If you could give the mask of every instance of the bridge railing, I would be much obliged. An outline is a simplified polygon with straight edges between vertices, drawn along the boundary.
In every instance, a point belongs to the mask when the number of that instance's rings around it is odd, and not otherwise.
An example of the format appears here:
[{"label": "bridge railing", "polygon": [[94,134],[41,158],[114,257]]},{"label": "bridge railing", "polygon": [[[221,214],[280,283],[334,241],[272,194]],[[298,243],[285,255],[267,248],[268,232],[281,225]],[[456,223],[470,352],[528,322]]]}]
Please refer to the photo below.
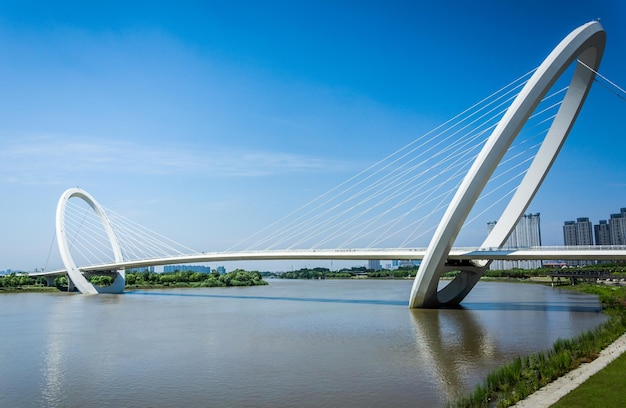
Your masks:
[{"label": "bridge railing", "polygon": [[466,249],[469,251],[486,251],[484,252],[493,251],[517,251],[515,250],[533,251],[608,251],[626,250],[626,245],[579,245],[575,246],[527,246],[505,247],[474,248],[453,248],[453,250],[461,250]]}]

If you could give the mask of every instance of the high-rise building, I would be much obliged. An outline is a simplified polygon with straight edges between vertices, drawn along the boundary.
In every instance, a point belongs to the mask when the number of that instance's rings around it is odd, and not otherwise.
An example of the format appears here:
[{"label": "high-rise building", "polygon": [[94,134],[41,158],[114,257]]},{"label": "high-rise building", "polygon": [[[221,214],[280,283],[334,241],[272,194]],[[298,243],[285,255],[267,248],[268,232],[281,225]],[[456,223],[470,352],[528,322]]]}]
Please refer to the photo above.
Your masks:
[{"label": "high-rise building", "polygon": [[[594,226],[595,240],[596,245],[606,246],[611,245],[611,231],[607,220],[600,220],[598,224]],[[609,263],[612,261],[598,261],[598,263]]]},{"label": "high-rise building", "polygon": [[594,245],[611,245],[626,245],[626,208],[621,208],[619,213],[611,214],[609,220],[600,220],[598,224],[594,225],[592,230],[592,224],[588,218],[578,218],[577,221],[565,221],[563,227],[564,245],[571,246]]},{"label": "high-rise building", "polygon": [[577,218],[576,226],[577,240],[577,245],[582,246],[580,245],[585,245],[590,246],[594,244],[593,233],[593,228],[592,224],[588,218],[584,217],[585,218]]},{"label": "high-rise building", "polygon": [[610,233],[611,237],[611,245],[626,245],[626,208],[622,208],[620,213],[610,215],[609,224]]},{"label": "high-rise building", "polygon": [[[510,236],[502,247],[505,248],[524,248],[537,246],[541,246],[540,213],[534,214],[526,214],[521,217]],[[542,267],[542,261],[538,260],[517,260],[513,261],[495,260],[490,264],[490,269],[504,270],[516,268],[525,269],[534,269]],[[487,224],[489,233],[495,227],[496,222],[494,221]]]},{"label": "high-rise building", "polygon": [[564,244],[566,246],[573,246],[577,245],[577,236],[576,221],[565,221],[563,228]]},{"label": "high-rise building", "polygon": [[368,260],[367,265],[368,263],[367,269],[369,270],[378,271],[381,269],[381,265],[380,260]]},{"label": "high-rise building", "polygon": [[605,220],[600,220],[598,224],[594,226],[595,238],[595,245],[611,245],[611,233],[608,222]]},{"label": "high-rise building", "polygon": [[[609,220],[600,220],[598,225],[592,225],[589,219],[585,217],[576,219],[578,221],[565,221],[563,227],[564,244],[567,246],[584,246],[593,245],[595,235],[595,245],[626,245],[626,208],[621,208],[619,213],[611,214]],[[598,261],[567,261],[568,265],[574,266],[594,264]]]},{"label": "high-rise building", "polygon": [[567,246],[581,246],[583,245],[588,246],[594,244],[593,233],[593,226],[588,217],[582,217],[577,219],[577,221],[565,221],[563,228],[564,244]]},{"label": "high-rise building", "polygon": [[[594,244],[593,233],[593,226],[588,217],[581,217],[574,221],[566,221],[563,226],[564,244],[567,246],[591,246]],[[567,265],[572,266],[580,266],[595,263],[592,261],[567,261]]]}]

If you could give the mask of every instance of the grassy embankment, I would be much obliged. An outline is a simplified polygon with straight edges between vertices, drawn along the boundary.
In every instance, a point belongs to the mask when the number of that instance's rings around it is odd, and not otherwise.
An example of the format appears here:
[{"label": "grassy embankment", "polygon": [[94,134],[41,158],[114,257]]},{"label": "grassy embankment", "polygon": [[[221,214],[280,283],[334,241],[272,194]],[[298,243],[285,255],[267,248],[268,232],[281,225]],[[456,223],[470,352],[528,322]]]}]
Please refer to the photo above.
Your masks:
[{"label": "grassy embankment", "polygon": [[[590,294],[598,295],[604,311],[609,317],[607,321],[596,328],[571,339],[558,339],[550,350],[523,357],[518,357],[511,363],[498,368],[489,374],[483,384],[478,386],[468,397],[460,399],[454,405],[458,407],[486,407],[490,406],[507,407],[523,399],[540,388],[579,366],[583,363],[591,361],[598,356],[600,351],[610,344],[626,331],[626,288],[622,287],[599,285],[579,285],[568,288]],[[619,398],[623,402],[626,397],[626,389],[619,387]]]},{"label": "grassy embankment", "polygon": [[585,408],[608,407],[615,407],[624,406],[626,399],[626,390],[622,385],[626,368],[626,354],[619,357],[602,370],[590,378],[580,386],[573,390],[550,408],[568,408],[572,407]]},{"label": "grassy embankment", "polygon": [[54,286],[47,287],[49,286],[33,285],[23,285],[25,286],[9,287],[0,287],[0,293],[23,293],[27,292],[31,293],[31,292],[35,293],[42,292],[56,292],[60,291]]}]

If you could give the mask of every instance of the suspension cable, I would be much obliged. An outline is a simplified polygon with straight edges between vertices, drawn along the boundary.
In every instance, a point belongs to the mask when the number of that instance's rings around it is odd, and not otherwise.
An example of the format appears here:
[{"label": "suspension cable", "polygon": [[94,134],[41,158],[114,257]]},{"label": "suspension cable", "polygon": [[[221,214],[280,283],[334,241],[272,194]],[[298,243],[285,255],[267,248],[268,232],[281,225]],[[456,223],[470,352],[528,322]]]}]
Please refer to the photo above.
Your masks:
[{"label": "suspension cable", "polygon": [[[613,92],[616,96],[625,101],[626,101],[626,90],[616,84],[601,74],[597,71],[590,67],[579,59],[576,61],[602,79],[621,92],[621,94],[617,93],[618,92]],[[609,91],[611,90],[607,88]]]}]

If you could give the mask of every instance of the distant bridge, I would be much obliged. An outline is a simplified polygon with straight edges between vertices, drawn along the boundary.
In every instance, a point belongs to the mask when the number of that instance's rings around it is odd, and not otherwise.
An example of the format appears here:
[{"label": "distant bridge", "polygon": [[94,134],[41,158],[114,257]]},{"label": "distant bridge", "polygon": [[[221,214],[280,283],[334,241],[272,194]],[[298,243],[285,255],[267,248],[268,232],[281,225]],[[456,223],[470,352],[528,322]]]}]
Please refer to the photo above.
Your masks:
[{"label": "distant bridge", "polygon": [[[261,243],[275,237],[277,244],[266,249],[208,253],[160,252],[169,246],[144,235],[133,235],[124,243],[121,236],[130,234],[132,228],[125,225],[122,230],[115,229],[109,215],[86,191],[76,188],[66,190],[57,205],[56,234],[65,269],[35,274],[45,276],[67,273],[73,284],[82,293],[122,293],[125,282],[125,269],[181,263],[253,260],[363,260],[367,259],[388,260],[405,259],[422,261],[410,294],[409,307],[436,307],[460,304],[494,260],[626,260],[626,249],[622,247],[543,247],[508,249],[502,248],[535,195],[566,139],[593,83],[605,47],[605,33],[599,22],[594,21],[577,28],[564,38],[523,85],[515,97],[508,96],[517,85],[499,96],[485,108],[435,143],[414,147],[373,171],[350,187],[338,186],[340,194],[347,194],[317,213],[313,212],[329,202],[324,201],[282,229],[280,235],[267,234]],[[495,226],[478,248],[454,248],[453,244],[488,183],[502,176],[507,179],[488,194],[494,193],[511,181],[520,179],[518,186],[511,190],[511,198],[499,217]],[[348,242],[374,231],[378,237],[406,231],[408,237],[416,231],[432,231],[423,226],[423,219],[446,209],[434,228],[428,247],[417,249],[406,248],[378,249],[372,244],[366,249],[320,249],[334,236],[345,237]],[[519,172],[517,163],[497,176],[496,168],[507,160],[503,160],[526,123],[535,117],[538,125],[548,124],[544,136],[533,157],[519,163],[529,166]],[[84,215],[69,217],[67,207],[71,197],[86,202],[96,216],[112,254],[109,261],[101,261],[101,249],[68,236],[68,229],[87,230],[87,237],[94,236],[98,226],[85,223]],[[94,286],[84,277],[85,273],[110,273],[116,275],[113,284],[106,288]],[[571,65],[575,67],[570,82],[563,90],[546,95]],[[311,238],[319,238],[313,249],[274,249],[289,241],[294,248]],[[450,271],[460,272],[445,288],[438,290],[440,275]],[[73,253],[78,249],[83,257],[93,256],[98,262],[77,264]],[[485,122],[461,138],[458,133],[480,120]],[[144,240],[150,256],[138,255],[137,244]],[[562,100],[545,108],[540,103],[562,96]],[[424,208],[427,214],[409,219],[417,208]],[[374,214],[387,200],[390,206]],[[500,112],[502,104],[510,100],[511,105]],[[488,202],[498,203],[503,198],[489,198]],[[425,170],[415,170],[432,159]],[[403,163],[390,172],[390,165]],[[358,186],[360,190],[355,193],[349,190]],[[372,184],[364,186],[368,180],[375,180]],[[427,134],[426,143],[433,139]]]},{"label": "distant bridge", "polygon": [[579,282],[583,282],[593,284],[597,283],[599,280],[612,281],[625,279],[623,277],[614,275],[610,272],[603,270],[599,266],[598,270],[577,270],[561,269],[555,270],[547,275],[550,277],[552,286],[564,284],[566,278],[572,285],[576,285]]}]

